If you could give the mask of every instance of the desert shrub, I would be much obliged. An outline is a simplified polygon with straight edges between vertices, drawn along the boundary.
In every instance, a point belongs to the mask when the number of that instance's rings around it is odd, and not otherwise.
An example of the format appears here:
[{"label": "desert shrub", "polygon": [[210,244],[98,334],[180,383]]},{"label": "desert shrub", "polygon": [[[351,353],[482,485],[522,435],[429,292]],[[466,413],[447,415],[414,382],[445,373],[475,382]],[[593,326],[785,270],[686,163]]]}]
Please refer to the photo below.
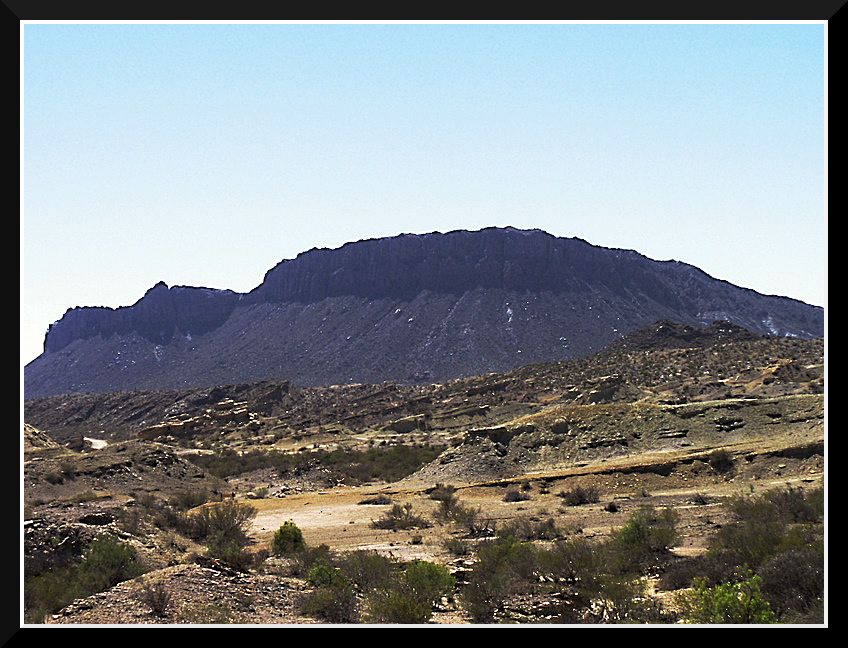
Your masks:
[{"label": "desert shrub", "polygon": [[589,594],[591,601],[589,605],[585,607],[586,619],[596,623],[660,623],[669,622],[660,604],[652,598],[645,595],[645,583],[639,579],[623,579],[606,574],[601,574],[595,583],[595,590]]},{"label": "desert shrub", "polygon": [[364,591],[384,586],[391,580],[396,570],[395,561],[374,551],[362,550],[357,550],[347,554],[338,561],[339,566],[344,576],[357,585]]},{"label": "desert shrub", "polygon": [[424,623],[430,619],[434,604],[443,596],[453,591],[455,580],[445,567],[426,561],[413,561],[406,566],[402,578],[389,583],[387,587],[372,591],[368,596],[369,610],[369,617],[372,621],[386,623],[405,623],[409,624]]},{"label": "desert shrub", "polygon": [[234,540],[224,540],[214,537],[207,545],[209,555],[220,560],[230,567],[243,572],[249,571],[256,563],[256,557],[245,549],[240,543]]},{"label": "desert shrub", "polygon": [[328,586],[343,584],[348,582],[341,570],[323,561],[316,561],[309,570],[306,580],[310,584],[316,587],[330,587]]},{"label": "desert shrub", "polygon": [[716,449],[708,456],[708,463],[716,473],[723,474],[729,472],[734,467],[734,462],[732,454],[725,449]]},{"label": "desert shrub", "polygon": [[747,504],[746,516],[722,527],[709,541],[710,553],[714,555],[723,554],[738,565],[746,565],[754,570],[767,558],[776,552],[782,541],[786,526],[775,507],[769,503],[760,501]]},{"label": "desert shrub", "polygon": [[322,544],[315,547],[311,547],[307,546],[299,552],[295,553],[291,566],[291,574],[294,576],[306,576],[314,565],[320,562],[330,565],[334,565],[336,560],[328,545]]},{"label": "desert shrub", "polygon": [[558,538],[562,535],[557,527],[554,518],[549,518],[539,521],[535,521],[525,516],[520,516],[510,521],[497,531],[499,536],[512,536],[520,540],[553,540]]},{"label": "desert shrub", "polygon": [[415,595],[424,600],[429,601],[431,605],[438,601],[442,597],[453,591],[456,581],[446,567],[435,563],[419,560],[415,560],[407,565],[404,574],[408,586]]},{"label": "desert shrub", "polygon": [[437,483],[428,493],[428,497],[433,500],[441,501],[447,499],[454,498],[456,489],[453,485],[441,483]]},{"label": "desert shrub", "polygon": [[824,556],[823,545],[793,548],[774,556],[765,563],[758,572],[762,579],[762,591],[775,613],[782,618],[791,612],[803,615],[821,603],[824,596]]},{"label": "desert shrub", "polygon": [[370,621],[380,623],[421,624],[426,622],[432,615],[432,604],[416,596],[407,588],[400,585],[371,592],[368,597],[368,617]]},{"label": "desert shrub", "polygon": [[71,499],[71,501],[78,503],[93,501],[98,499],[98,496],[93,490],[89,489],[75,495]]},{"label": "desert shrub", "polygon": [[231,499],[227,499],[222,502],[203,507],[197,512],[189,517],[191,524],[190,532],[195,539],[207,539],[219,544],[235,542],[243,545],[246,541],[246,531],[251,521],[256,515],[257,509],[250,505],[241,503]]},{"label": "desert shrub", "polygon": [[682,558],[673,562],[666,567],[661,577],[660,584],[663,589],[674,590],[691,587],[696,578],[701,578],[707,586],[714,586],[719,584],[741,580],[745,573],[744,567],[738,564],[733,555],[725,552],[709,552],[702,555]]},{"label": "desert shrub", "polygon": [[139,560],[133,547],[120,541],[109,535],[104,535],[96,538],[90,545],[83,561],[80,565],[76,577],[81,590],[91,593],[99,592],[110,588],[123,581],[138,577],[146,571]]},{"label": "desert shrub", "polygon": [[45,615],[55,613],[75,599],[89,596],[112,587],[120,582],[141,576],[146,570],[132,547],[109,535],[102,535],[91,542],[81,562],[61,565],[33,576],[26,575],[24,591],[24,611],[26,622],[41,623]]},{"label": "desert shrub", "polygon": [[170,505],[180,511],[184,511],[205,504],[213,499],[212,495],[207,489],[189,489],[177,492],[169,501]]},{"label": "desert shrub", "polygon": [[582,587],[594,588],[594,584],[599,574],[603,573],[607,566],[602,553],[596,550],[585,538],[577,537],[572,537],[558,541],[554,546],[547,550],[540,550],[537,554],[537,564],[540,572],[553,578],[557,581],[563,581],[570,584],[580,583]]},{"label": "desert shrub", "polygon": [[124,508],[119,513],[117,517],[117,526],[122,530],[129,534],[137,536],[142,532],[143,515],[137,508]]},{"label": "desert shrub", "polygon": [[352,586],[343,579],[337,580],[326,586],[319,587],[305,598],[302,605],[302,609],[305,614],[322,619],[331,623],[353,623],[358,621],[359,615],[356,595]]},{"label": "desert shrub", "polygon": [[396,481],[411,474],[437,457],[446,446],[421,444],[415,445],[405,445],[372,447],[365,450],[357,450],[340,448],[332,451],[317,450],[312,452],[289,453],[259,450],[242,453],[229,449],[221,450],[209,455],[189,455],[189,459],[214,476],[225,478],[260,469],[273,468],[282,476],[302,473],[312,468],[324,468],[332,479],[356,485],[373,480]]},{"label": "desert shrub", "polygon": [[634,512],[624,526],[613,531],[606,547],[609,559],[623,571],[640,569],[646,561],[654,558],[657,554],[664,553],[678,541],[676,526],[679,516],[670,508],[665,508],[659,511],[650,506],[642,506]]},{"label": "desert shrub", "polygon": [[63,484],[65,479],[61,472],[53,471],[49,472],[45,475],[45,480],[51,484],[55,485],[59,484]]},{"label": "desert shrub", "polygon": [[371,527],[379,529],[388,529],[392,530],[418,528],[426,528],[431,525],[422,517],[412,513],[412,503],[407,503],[402,506],[398,504],[394,504],[391,509],[384,514],[382,518],[372,522]]},{"label": "desert shrub", "polygon": [[392,499],[385,495],[381,494],[376,496],[364,499],[358,502],[359,505],[383,505],[392,504]]},{"label": "desert shrub", "polygon": [[493,621],[495,612],[509,595],[521,589],[532,577],[537,564],[537,551],[531,543],[523,542],[510,535],[482,543],[478,550],[478,559],[471,571],[468,584],[463,588],[462,600],[465,608],[476,623]]},{"label": "desert shrub", "polygon": [[145,583],[139,594],[139,598],[143,604],[148,606],[152,614],[162,617],[166,616],[171,600],[171,595],[163,582],[160,581],[153,584]]},{"label": "desert shrub", "polygon": [[525,493],[514,488],[512,488],[507,490],[503,498],[503,502],[515,502],[526,501],[530,499],[530,496]]},{"label": "desert shrub", "polygon": [[823,521],[824,509],[824,492],[822,488],[811,489],[807,491],[799,487],[788,486],[784,489],[773,489],[763,493],[762,499],[774,505],[788,523],[816,523]]},{"label": "desert shrub", "polygon": [[469,538],[490,537],[494,535],[496,530],[495,523],[491,520],[483,516],[481,508],[473,508],[458,504],[454,509],[452,513],[453,519],[465,529]]},{"label": "desert shrub", "polygon": [[818,599],[811,604],[805,611],[801,612],[793,610],[787,611],[781,618],[781,622],[789,624],[824,624],[824,599]]},{"label": "desert shrub", "polygon": [[434,499],[438,499],[439,505],[435,513],[435,516],[438,521],[445,523],[456,519],[456,515],[459,507],[462,506],[459,501],[458,497],[451,493],[452,494],[446,494]]},{"label": "desert shrub", "polygon": [[471,554],[471,548],[468,542],[458,538],[451,538],[444,540],[444,546],[447,551],[453,555],[458,556],[466,556]]},{"label": "desert shrub", "polygon": [[271,550],[274,555],[278,555],[287,556],[305,549],[305,542],[301,531],[293,521],[285,521],[274,534],[271,544]]},{"label": "desert shrub", "polygon": [[569,506],[576,506],[591,503],[599,502],[600,496],[598,489],[594,487],[584,487],[578,486],[567,491],[562,491],[557,495],[563,499],[565,504]]},{"label": "desert shrub", "polygon": [[776,621],[775,615],[760,589],[761,579],[749,572],[744,580],[733,583],[720,584],[709,588],[703,580],[696,578],[693,590],[679,594],[677,600],[683,619],[689,623],[748,624],[757,624],[772,623]]},{"label": "desert shrub", "polygon": [[68,460],[62,461],[59,465],[59,472],[65,479],[70,480],[74,480],[76,476],[76,472],[75,467],[73,461]]}]

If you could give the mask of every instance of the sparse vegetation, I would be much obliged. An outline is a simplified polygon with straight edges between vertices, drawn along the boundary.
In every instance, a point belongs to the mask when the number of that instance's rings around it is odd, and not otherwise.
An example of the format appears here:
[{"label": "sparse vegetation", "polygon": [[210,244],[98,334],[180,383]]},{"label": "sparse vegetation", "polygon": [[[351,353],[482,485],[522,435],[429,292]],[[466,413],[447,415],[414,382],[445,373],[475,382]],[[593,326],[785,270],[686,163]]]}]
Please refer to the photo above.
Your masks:
[{"label": "sparse vegetation", "polygon": [[597,488],[592,486],[584,487],[578,486],[567,491],[562,491],[557,495],[563,499],[565,504],[569,506],[577,506],[589,503],[597,503],[600,498],[600,494]]},{"label": "sparse vegetation", "polygon": [[360,505],[387,505],[392,503],[392,499],[385,495],[381,494],[376,496],[375,496],[361,500],[357,503]]},{"label": "sparse vegetation", "polygon": [[503,498],[503,502],[514,502],[527,501],[531,497],[524,492],[514,488],[512,488],[507,490]]},{"label": "sparse vegetation", "polygon": [[607,549],[609,559],[623,571],[639,570],[658,555],[668,551],[679,540],[676,528],[679,516],[672,508],[665,508],[659,511],[650,506],[642,506],[632,514],[624,526],[612,532]]},{"label": "sparse vegetation", "polygon": [[240,454],[233,450],[223,449],[211,455],[191,455],[190,460],[217,477],[226,478],[261,469],[272,468],[281,476],[301,474],[313,468],[327,471],[334,480],[354,485],[372,481],[394,482],[411,474],[440,454],[446,447],[441,445],[411,444],[373,447],[363,450],[339,449],[328,451],[320,449],[301,453],[286,453],[275,451],[254,450]]},{"label": "sparse vegetation", "polygon": [[171,600],[171,595],[166,586],[160,580],[155,583],[145,583],[142,588],[139,595],[140,600],[149,608],[151,613],[160,617],[165,617],[167,615]]},{"label": "sparse vegetation", "polygon": [[110,535],[103,535],[96,538],[89,546],[82,561],[78,563],[58,567],[27,578],[25,588],[25,618],[32,623],[40,623],[45,615],[54,613],[75,599],[88,596],[106,590],[120,582],[138,577],[146,571],[133,548]]},{"label": "sparse vegetation", "polygon": [[420,528],[426,528],[431,525],[426,519],[412,512],[413,507],[411,503],[407,503],[403,505],[396,504],[379,519],[371,523],[372,528],[394,530]]},{"label": "sparse vegetation", "polygon": [[512,536],[521,540],[553,540],[559,538],[562,534],[558,528],[554,519],[550,517],[543,520],[534,520],[525,516],[520,516],[515,518],[498,529],[497,534],[503,537]]},{"label": "sparse vegetation", "polygon": [[718,449],[709,454],[708,463],[712,468],[715,471],[720,474],[725,474],[732,470],[734,466],[734,462],[732,454],[724,449]]},{"label": "sparse vegetation", "polygon": [[369,619],[375,622],[388,623],[405,623],[409,624],[424,623],[431,617],[434,604],[442,597],[453,591],[455,580],[445,567],[427,561],[414,561],[406,565],[401,578],[390,583],[386,587],[372,591],[368,599]]}]

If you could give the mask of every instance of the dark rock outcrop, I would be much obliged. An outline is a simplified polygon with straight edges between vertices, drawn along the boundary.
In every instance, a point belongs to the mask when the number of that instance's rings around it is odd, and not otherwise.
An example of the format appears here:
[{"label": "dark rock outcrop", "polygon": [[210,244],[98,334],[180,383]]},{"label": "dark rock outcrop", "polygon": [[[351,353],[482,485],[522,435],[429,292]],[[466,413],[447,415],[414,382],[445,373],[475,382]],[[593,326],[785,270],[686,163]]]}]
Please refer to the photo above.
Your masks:
[{"label": "dark rock outcrop", "polygon": [[221,325],[230,316],[240,296],[232,291],[179,286],[170,288],[163,282],[159,282],[146,292],[142,298],[131,306],[114,309],[103,307],[79,307],[68,310],[63,318],[49,327],[45,341],[45,352],[56,352],[76,340],[99,336],[104,338],[133,332],[156,344],[167,344],[178,332],[187,335],[207,333]]},{"label": "dark rock outcrop", "polygon": [[694,326],[720,319],[758,334],[808,338],[823,336],[823,310],[789,298],[763,295],[713,278],[697,268],[677,261],[656,262],[633,251],[597,247],[579,239],[557,238],[540,230],[492,229],[401,236],[349,243],[336,250],[314,249],[271,269],[260,286],[248,293],[157,284],[132,306],[117,308],[73,308],[48,330],[44,353],[25,368],[26,398],[67,392],[175,388],[286,378],[303,385],[382,381],[429,382],[465,375],[506,370],[520,365],[584,356],[658,319]]}]

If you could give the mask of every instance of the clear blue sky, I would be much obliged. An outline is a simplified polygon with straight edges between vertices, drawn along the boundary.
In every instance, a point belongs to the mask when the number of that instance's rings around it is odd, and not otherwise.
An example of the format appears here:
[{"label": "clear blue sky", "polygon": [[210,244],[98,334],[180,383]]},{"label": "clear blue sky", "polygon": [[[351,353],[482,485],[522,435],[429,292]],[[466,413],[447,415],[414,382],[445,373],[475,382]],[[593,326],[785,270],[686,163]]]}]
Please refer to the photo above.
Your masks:
[{"label": "clear blue sky", "polygon": [[74,305],[127,305],[156,282],[250,290],[276,262],[313,247],[333,247],[362,238],[495,225],[536,228],[606,246],[636,249],[652,258],[685,260],[720,278],[770,294],[783,294],[823,306],[826,286],[824,184],[824,26],[808,25],[29,25],[24,30],[24,66],[23,362],[39,354],[47,326]]}]

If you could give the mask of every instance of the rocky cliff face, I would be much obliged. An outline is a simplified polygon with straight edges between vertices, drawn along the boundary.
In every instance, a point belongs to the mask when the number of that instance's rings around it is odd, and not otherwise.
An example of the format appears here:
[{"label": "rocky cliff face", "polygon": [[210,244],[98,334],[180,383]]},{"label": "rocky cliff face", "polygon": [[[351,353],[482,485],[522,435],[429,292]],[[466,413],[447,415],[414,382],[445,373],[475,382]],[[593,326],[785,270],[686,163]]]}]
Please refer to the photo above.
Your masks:
[{"label": "rocky cliff face", "polygon": [[201,386],[286,377],[301,385],[383,381],[425,382],[507,369],[532,362],[559,360],[589,354],[631,331],[661,319],[693,325],[722,319],[760,334],[808,338],[823,336],[823,309],[782,297],[766,296],[713,278],[693,266],[678,262],[656,262],[633,251],[596,247],[578,239],[556,238],[539,230],[492,229],[411,235],[349,243],[336,250],[310,250],[269,270],[262,284],[246,295],[224,290],[156,285],[132,306],[119,308],[74,308],[48,330],[44,353],[25,368],[25,392],[28,397],[68,392]]},{"label": "rocky cliff face", "polygon": [[49,328],[45,341],[45,352],[56,352],[76,340],[97,337],[106,338],[116,335],[135,333],[156,344],[168,344],[175,334],[203,334],[215,329],[229,317],[241,296],[232,291],[178,286],[170,288],[163,282],[159,282],[145,293],[141,299],[131,306],[114,309],[101,307],[80,307],[71,309],[58,321]]}]

